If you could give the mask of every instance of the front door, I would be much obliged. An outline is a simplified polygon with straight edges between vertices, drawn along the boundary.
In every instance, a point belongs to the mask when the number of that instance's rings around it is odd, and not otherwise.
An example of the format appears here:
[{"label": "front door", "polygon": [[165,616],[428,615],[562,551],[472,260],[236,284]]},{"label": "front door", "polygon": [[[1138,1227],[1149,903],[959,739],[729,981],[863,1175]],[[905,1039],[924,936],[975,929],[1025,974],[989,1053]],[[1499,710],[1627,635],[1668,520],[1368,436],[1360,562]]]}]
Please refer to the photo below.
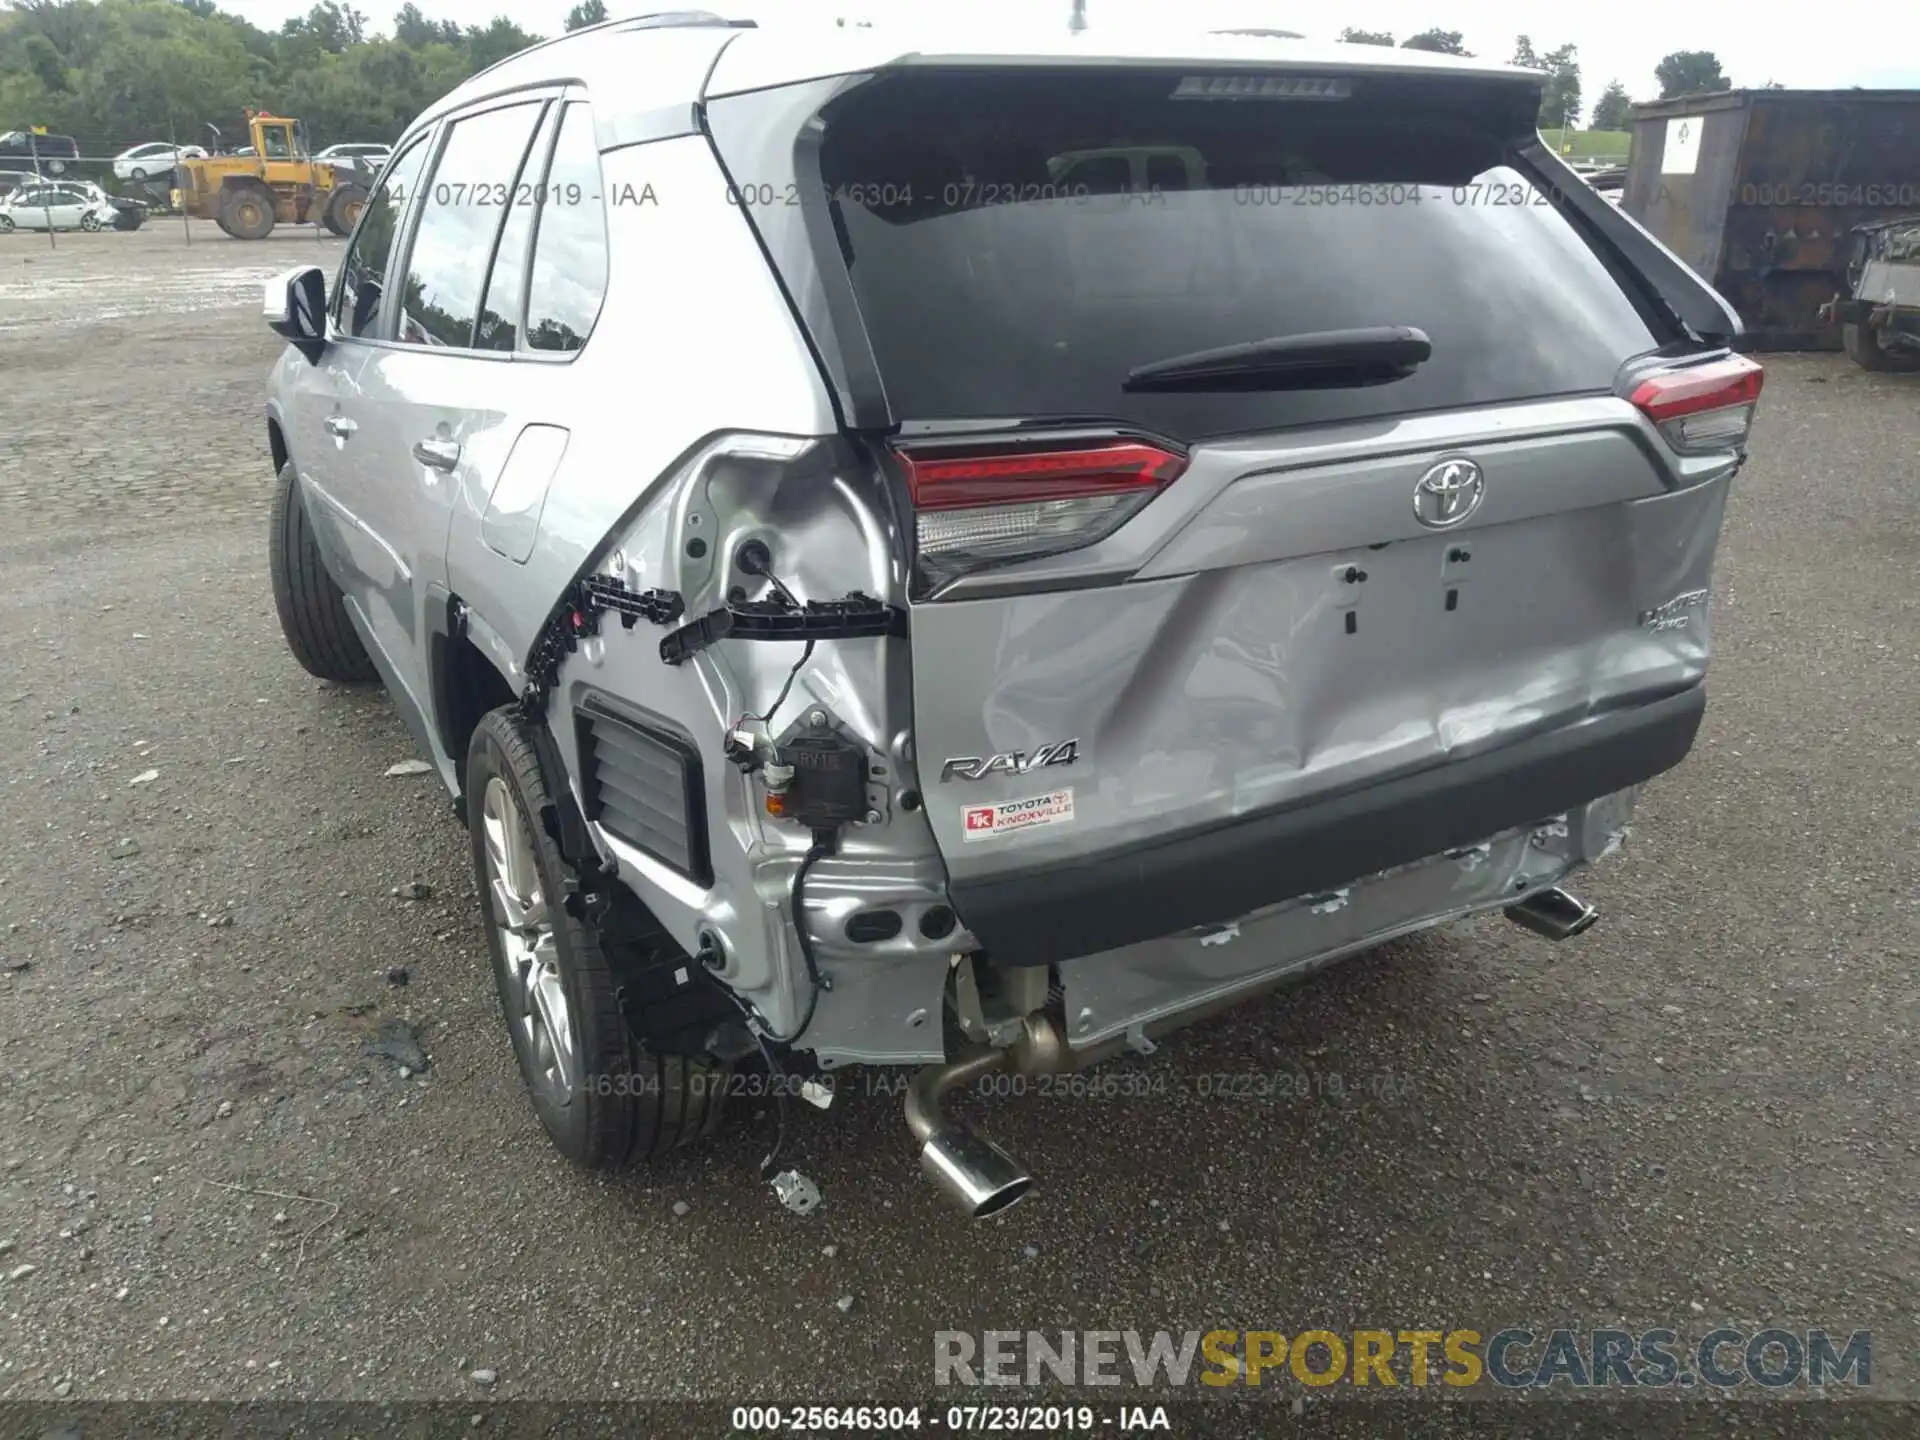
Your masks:
[{"label": "front door", "polygon": [[414,187],[428,156],[430,137],[423,137],[405,152],[370,200],[352,240],[335,287],[329,323],[330,343],[318,363],[299,368],[286,414],[289,450],[301,483],[308,515],[328,567],[384,665],[391,661],[368,619],[367,592],[392,571],[392,561],[360,512],[354,496],[356,472],[369,462],[360,378],[379,338],[392,330],[386,292],[393,255]]},{"label": "front door", "polygon": [[64,230],[78,228],[86,203],[84,195],[59,187],[44,187],[30,193],[13,213],[17,224],[23,228]]}]

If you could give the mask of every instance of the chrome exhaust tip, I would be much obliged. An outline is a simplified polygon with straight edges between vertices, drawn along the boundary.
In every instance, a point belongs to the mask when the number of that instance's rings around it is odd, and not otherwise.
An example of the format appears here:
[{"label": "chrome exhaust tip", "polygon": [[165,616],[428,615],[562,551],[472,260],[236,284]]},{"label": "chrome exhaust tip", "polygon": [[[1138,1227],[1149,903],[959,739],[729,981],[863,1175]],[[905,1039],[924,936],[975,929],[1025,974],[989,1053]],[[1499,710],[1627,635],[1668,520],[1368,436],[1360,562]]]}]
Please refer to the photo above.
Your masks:
[{"label": "chrome exhaust tip", "polygon": [[1553,941],[1564,940],[1582,934],[1598,920],[1598,910],[1557,886],[1534,893],[1504,910],[1506,917],[1522,927]]},{"label": "chrome exhaust tip", "polygon": [[930,1066],[920,1070],[908,1087],[904,1107],[907,1124],[921,1145],[921,1168],[970,1218],[983,1218],[1010,1207],[1028,1193],[1034,1184],[1031,1175],[1005,1152],[961,1122],[945,1116],[941,1105],[949,1092],[980,1077],[1007,1068],[1012,1058],[1006,1050],[989,1050],[950,1063]]},{"label": "chrome exhaust tip", "polygon": [[1002,1149],[964,1125],[954,1121],[925,1141],[921,1154],[922,1170],[972,1218],[981,1219],[1011,1207],[1030,1191],[1034,1182],[1030,1174]]}]

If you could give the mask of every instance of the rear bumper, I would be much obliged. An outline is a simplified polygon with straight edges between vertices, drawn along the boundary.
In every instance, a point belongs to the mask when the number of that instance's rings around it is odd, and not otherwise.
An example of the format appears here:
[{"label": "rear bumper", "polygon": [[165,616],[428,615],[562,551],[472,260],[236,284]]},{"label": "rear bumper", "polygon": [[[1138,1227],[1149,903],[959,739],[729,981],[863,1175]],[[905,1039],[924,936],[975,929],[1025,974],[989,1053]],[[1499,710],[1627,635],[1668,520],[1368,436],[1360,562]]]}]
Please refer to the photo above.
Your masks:
[{"label": "rear bumper", "polygon": [[1663,699],[1596,716],[1486,752],[1386,782],[1073,863],[951,885],[954,908],[996,963],[1015,966],[1048,964],[1122,948],[1199,926],[1235,920],[1271,905],[1334,887],[1534,823],[1643,782],[1677,765],[1690,749],[1705,710],[1704,688],[1698,685]]}]

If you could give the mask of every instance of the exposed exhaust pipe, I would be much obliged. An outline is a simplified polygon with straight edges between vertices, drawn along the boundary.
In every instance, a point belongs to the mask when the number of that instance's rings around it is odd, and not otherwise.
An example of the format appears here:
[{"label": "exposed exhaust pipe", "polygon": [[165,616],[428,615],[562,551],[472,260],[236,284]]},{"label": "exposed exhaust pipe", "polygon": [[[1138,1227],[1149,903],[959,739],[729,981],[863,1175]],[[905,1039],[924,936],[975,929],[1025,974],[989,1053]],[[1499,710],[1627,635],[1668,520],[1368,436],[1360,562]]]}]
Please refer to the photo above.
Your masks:
[{"label": "exposed exhaust pipe", "polygon": [[1033,1184],[1031,1175],[1003,1150],[942,1110],[947,1093],[983,1076],[1010,1068],[1011,1052],[1002,1048],[979,1052],[957,1061],[923,1068],[909,1084],[904,1105],[907,1124],[921,1145],[921,1168],[972,1218],[982,1218],[1007,1208],[1025,1196]]},{"label": "exposed exhaust pipe", "polygon": [[1557,886],[1534,893],[1503,911],[1508,919],[1537,934],[1554,941],[1564,940],[1581,934],[1591,927],[1598,918],[1598,910]]}]

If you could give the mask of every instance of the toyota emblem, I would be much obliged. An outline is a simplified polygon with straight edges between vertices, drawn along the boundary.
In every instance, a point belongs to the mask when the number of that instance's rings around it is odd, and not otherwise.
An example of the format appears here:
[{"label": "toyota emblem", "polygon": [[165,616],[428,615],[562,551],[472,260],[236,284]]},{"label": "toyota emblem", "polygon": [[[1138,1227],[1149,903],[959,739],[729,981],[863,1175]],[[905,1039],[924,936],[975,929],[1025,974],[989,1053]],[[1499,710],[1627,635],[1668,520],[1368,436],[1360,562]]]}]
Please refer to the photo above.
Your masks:
[{"label": "toyota emblem", "polygon": [[1435,529],[1449,528],[1463,522],[1476,511],[1484,495],[1484,475],[1477,463],[1466,459],[1452,459],[1436,464],[1424,473],[1416,485],[1413,502],[1415,516],[1422,525]]}]

